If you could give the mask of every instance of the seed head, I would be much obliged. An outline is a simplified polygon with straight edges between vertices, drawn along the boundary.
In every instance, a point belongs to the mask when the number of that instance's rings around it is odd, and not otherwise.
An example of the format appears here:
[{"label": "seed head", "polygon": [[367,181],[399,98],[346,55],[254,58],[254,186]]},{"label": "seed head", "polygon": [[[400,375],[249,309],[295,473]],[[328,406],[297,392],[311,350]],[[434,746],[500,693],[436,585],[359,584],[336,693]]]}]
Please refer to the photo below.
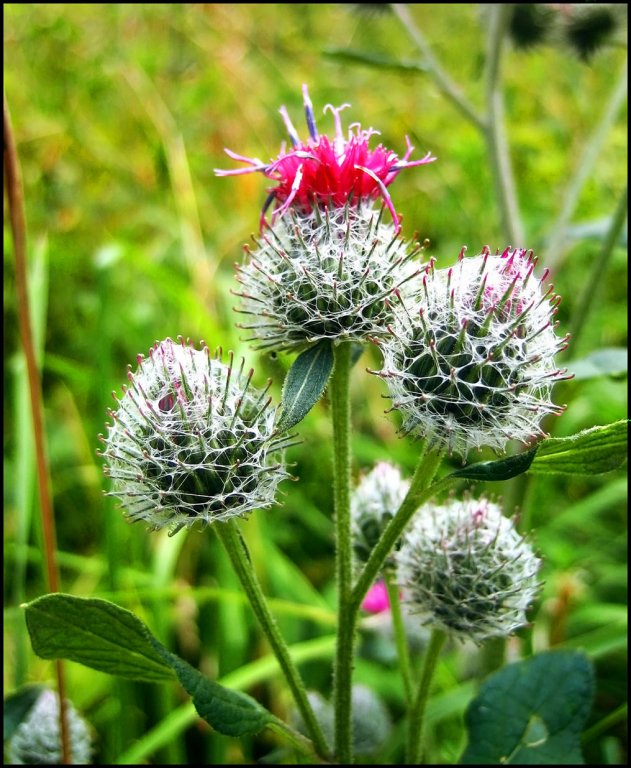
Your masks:
[{"label": "seed head", "polygon": [[154,531],[169,525],[173,533],[198,521],[205,524],[244,515],[254,509],[273,505],[278,482],[289,476],[283,466],[282,449],[289,444],[289,438],[277,435],[275,424],[276,412],[267,396],[271,381],[263,391],[251,386],[252,370],[244,374],[244,361],[235,369],[231,352],[227,365],[220,360],[221,351],[213,358],[205,344],[200,350],[167,338],[153,347],[148,358],[139,355],[136,374],[128,373],[130,384],[111,416],[113,420],[105,442],[106,473],[113,481],[112,495],[118,497],[130,520],[145,520]]},{"label": "seed head", "polygon": [[355,555],[360,562],[367,561],[381,534],[400,506],[409,488],[409,482],[402,479],[399,469],[386,462],[378,462],[371,471],[362,478],[351,498],[351,511],[353,546]]},{"label": "seed head", "polygon": [[486,247],[478,257],[464,258],[464,248],[456,267],[436,271],[430,263],[422,282],[414,311],[398,311],[389,337],[380,343],[384,359],[384,369],[376,373],[387,381],[393,409],[399,409],[403,417],[401,431],[414,437],[426,437],[434,446],[464,454],[471,447],[486,446],[503,453],[509,440],[515,439],[526,443],[543,433],[539,423],[545,414],[560,414],[565,407],[555,405],[550,399],[553,382],[571,377],[555,365],[554,355],[565,348],[569,337],[556,337],[554,317],[561,298],[543,285],[548,273],[538,279],[533,275],[536,261],[531,251],[506,249],[502,254],[492,255]]},{"label": "seed head", "polygon": [[[57,693],[46,689],[39,696],[9,741],[7,749],[8,764],[45,764],[60,765],[62,761],[62,750],[59,724],[59,699]],[[78,713],[72,703],[67,700],[65,710],[69,734],[69,743],[71,755],[72,765],[90,764],[92,755],[91,730],[89,726]]]},{"label": "seed head", "polygon": [[418,614],[423,624],[439,628],[460,639],[472,639],[478,643],[490,637],[507,635],[526,623],[526,610],[535,597],[538,589],[537,574],[540,562],[527,542],[517,533],[511,520],[503,516],[498,506],[484,498],[476,499],[469,498],[463,501],[454,499],[442,506],[424,505],[417,511],[400,550],[396,554],[398,580],[408,612]]}]

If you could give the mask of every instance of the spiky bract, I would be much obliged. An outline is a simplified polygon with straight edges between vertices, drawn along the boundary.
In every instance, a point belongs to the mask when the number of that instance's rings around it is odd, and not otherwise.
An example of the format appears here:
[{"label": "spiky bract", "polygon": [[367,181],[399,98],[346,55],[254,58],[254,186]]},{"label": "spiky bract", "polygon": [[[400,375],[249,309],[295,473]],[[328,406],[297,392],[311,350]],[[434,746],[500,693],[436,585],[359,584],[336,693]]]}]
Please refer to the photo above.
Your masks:
[{"label": "spiky bract", "polygon": [[201,350],[167,339],[154,346],[148,359],[140,356],[137,373],[128,373],[130,384],[118,404],[105,444],[106,472],[113,481],[112,495],[118,497],[131,521],[144,520],[155,530],[168,526],[173,533],[198,521],[205,524],[244,515],[254,509],[268,507],[273,503],[278,483],[288,475],[283,466],[282,451],[289,439],[278,435],[275,426],[275,412],[267,395],[270,382],[263,391],[251,386],[252,370],[244,375],[243,362],[235,369],[231,353],[228,365],[211,355],[205,345]]},{"label": "spiky bract", "polygon": [[526,610],[537,594],[538,588],[537,573],[540,562],[527,541],[519,535],[510,519],[503,516],[499,506],[483,498],[478,499],[468,498],[463,501],[454,499],[441,506],[424,505],[417,511],[400,549],[396,554],[398,583],[403,590],[403,598],[409,612],[417,614],[423,624],[443,630],[460,639],[471,639],[479,643],[489,637],[507,635],[526,623]]},{"label": "spiky bract", "polygon": [[403,420],[401,432],[417,437],[427,437],[432,446],[464,454],[469,448],[487,446],[498,452],[504,451],[509,440],[514,439],[526,443],[543,433],[539,423],[545,414],[560,414],[564,408],[551,402],[551,390],[555,381],[568,377],[567,371],[557,369],[554,355],[566,347],[568,339],[556,337],[554,317],[560,298],[552,293],[552,286],[541,288],[547,272],[538,280],[533,273],[536,261],[531,251],[516,248],[494,256],[486,248],[480,256],[461,259],[454,268],[437,270],[430,266],[422,281],[422,291],[408,312],[399,311],[391,329],[392,335],[381,343],[385,367],[377,373],[387,382],[393,408],[400,410]]},{"label": "spiky bract", "polygon": [[249,320],[239,326],[252,332],[249,338],[258,348],[297,349],[321,339],[362,341],[383,335],[392,317],[392,307],[409,288],[409,282],[421,271],[415,257],[421,250],[420,245],[412,248],[396,236],[393,225],[382,222],[380,212],[368,207],[359,209],[344,207],[301,215],[291,211],[260,237],[255,252],[247,251],[247,260],[238,270],[240,304],[239,311],[249,316]]}]

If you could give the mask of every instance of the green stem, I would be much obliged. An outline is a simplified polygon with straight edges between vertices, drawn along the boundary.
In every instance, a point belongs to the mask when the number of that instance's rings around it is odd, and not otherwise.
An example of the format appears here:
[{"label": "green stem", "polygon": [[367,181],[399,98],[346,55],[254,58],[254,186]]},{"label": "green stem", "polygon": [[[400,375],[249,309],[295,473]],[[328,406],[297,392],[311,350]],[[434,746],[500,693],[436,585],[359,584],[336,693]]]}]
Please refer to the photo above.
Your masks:
[{"label": "green stem", "polygon": [[315,717],[312,707],[308,700],[304,684],[291,658],[287,644],[281,634],[277,623],[270,611],[264,595],[255,574],[239,529],[235,521],[231,520],[226,522],[217,524],[215,528],[259,622],[275,654],[293,695],[298,708],[317,751],[322,756],[327,756],[328,749],[320,726]]},{"label": "green stem", "polygon": [[628,215],[628,186],[626,186],[620,197],[608,231],[599,254],[593,262],[590,273],[584,285],[582,293],[574,311],[570,328],[572,354],[576,354],[578,341],[594,303],[599,287],[606,272],[607,266],[615,246],[618,241]]},{"label": "green stem", "polygon": [[398,586],[395,580],[394,575],[391,569],[384,570],[384,579],[386,587],[391,611],[392,623],[400,670],[403,682],[407,705],[411,706],[413,694],[412,687],[412,677],[408,643],[404,625]]},{"label": "green stem", "polygon": [[419,765],[421,761],[423,744],[423,728],[427,702],[432,680],[437,664],[439,656],[447,636],[442,630],[433,629],[429,645],[425,655],[419,688],[410,713],[406,763],[412,765]]},{"label": "green stem", "polygon": [[335,521],[336,527],[336,572],[338,607],[337,645],[334,672],[335,752],[339,764],[350,764],[352,760],[352,676],[354,645],[357,612],[350,611],[349,603],[352,587],[352,547],[350,501],[351,468],[350,437],[351,424],[350,413],[350,378],[352,345],[348,342],[343,342],[334,347],[335,364],[330,384],[330,395],[333,430],[334,453],[333,460]]},{"label": "green stem", "polygon": [[581,738],[581,744],[586,745],[618,723],[627,720],[628,710],[628,706],[625,702],[582,733]]},{"label": "green stem", "polygon": [[386,527],[375,546],[356,583],[349,602],[349,616],[356,614],[366,593],[374,581],[388,556],[414,513],[423,502],[453,482],[453,478],[447,477],[430,486],[443,457],[442,452],[431,452],[421,455],[408,491],[398,511]]}]

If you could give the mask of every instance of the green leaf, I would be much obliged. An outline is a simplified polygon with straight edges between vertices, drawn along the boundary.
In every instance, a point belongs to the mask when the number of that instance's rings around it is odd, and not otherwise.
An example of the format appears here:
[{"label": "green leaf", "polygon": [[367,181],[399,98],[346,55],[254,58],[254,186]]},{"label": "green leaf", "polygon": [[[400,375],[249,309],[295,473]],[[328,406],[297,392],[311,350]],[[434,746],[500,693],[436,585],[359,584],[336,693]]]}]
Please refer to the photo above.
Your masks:
[{"label": "green leaf", "polygon": [[151,637],[152,644],[167,664],[172,668],[181,684],[192,698],[196,709],[201,717],[220,733],[234,737],[238,737],[257,733],[276,720],[274,716],[251,697],[241,692],[229,689],[207,678],[182,659],[171,653],[155,639]]},{"label": "green leaf", "polygon": [[448,477],[454,477],[471,479],[483,481],[498,481],[510,479],[527,471],[531,465],[538,449],[538,445],[526,451],[500,460],[480,462],[466,466],[451,473]]},{"label": "green leaf", "polygon": [[128,678],[153,681],[171,680],[174,672],[180,683],[191,696],[199,715],[221,734],[237,737],[258,732],[275,720],[274,716],[246,694],[228,689],[206,678],[182,659],[171,653],[154,637],[144,623],[127,610],[105,600],[80,598],[63,594],[55,593],[38,598],[26,606],[26,618],[33,648],[36,654],[47,659],[65,658],[108,673]]},{"label": "green leaf", "polygon": [[591,663],[583,653],[571,651],[550,651],[510,664],[491,676],[482,684],[479,695],[471,702],[464,717],[468,733],[468,743],[459,764],[538,764],[543,765],[566,764],[584,764],[580,746],[580,737],[591,710],[594,686],[594,675]]},{"label": "green leaf", "polygon": [[426,73],[428,69],[426,66],[418,62],[407,60],[394,59],[388,56],[367,51],[362,51],[340,48],[331,48],[324,51],[325,55],[333,59],[347,63],[361,64],[382,69],[387,69],[395,71],[414,72]]},{"label": "green leaf", "polygon": [[306,350],[297,357],[286,376],[282,392],[282,409],[278,424],[279,431],[285,431],[291,428],[301,421],[321,397],[332,372],[334,360],[331,340],[323,339],[315,345]]},{"label": "green leaf", "polygon": [[19,725],[26,717],[40,695],[45,689],[45,685],[35,684],[30,684],[22,687],[4,698],[4,705],[3,738],[5,742],[10,739]]},{"label": "green leaf", "polygon": [[574,381],[585,380],[605,376],[620,378],[626,375],[628,370],[628,349],[621,347],[611,347],[598,350],[583,358],[566,363],[568,370],[574,373]]},{"label": "green leaf", "polygon": [[168,680],[174,678],[171,671],[149,641],[150,633],[146,626],[131,612],[105,600],[80,598],[65,594],[53,593],[36,599],[26,606],[26,621],[34,653],[45,659],[67,659],[106,673],[132,679],[151,681]]},{"label": "green leaf", "polygon": [[623,420],[604,426],[597,426],[565,438],[549,438],[539,443],[537,454],[529,469],[530,473],[543,474],[553,474],[584,475],[604,473],[622,467],[627,458],[628,446],[628,421]]},{"label": "green leaf", "polygon": [[628,421],[622,420],[608,425],[594,427],[565,438],[546,438],[528,450],[501,460],[480,462],[466,466],[451,473],[448,477],[472,479],[482,481],[497,481],[510,479],[527,471],[536,474],[597,474],[618,469],[626,462],[628,447]]}]

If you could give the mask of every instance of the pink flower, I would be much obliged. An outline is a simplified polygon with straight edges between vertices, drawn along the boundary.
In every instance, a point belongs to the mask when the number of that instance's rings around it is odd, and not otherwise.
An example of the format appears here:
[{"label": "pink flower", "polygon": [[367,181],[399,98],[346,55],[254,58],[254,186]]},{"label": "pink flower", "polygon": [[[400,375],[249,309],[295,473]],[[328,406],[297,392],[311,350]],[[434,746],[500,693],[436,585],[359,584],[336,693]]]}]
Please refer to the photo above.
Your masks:
[{"label": "pink flower", "polygon": [[390,609],[390,605],[387,590],[384,581],[381,580],[374,583],[367,593],[361,606],[364,611],[375,614],[384,612]]},{"label": "pink flower", "polygon": [[397,230],[400,231],[400,223],[387,188],[403,169],[433,162],[436,158],[429,152],[421,160],[409,161],[413,148],[406,136],[406,154],[401,158],[380,144],[372,151],[368,146],[370,138],[379,131],[371,129],[365,130],[357,123],[350,126],[347,140],[343,137],[340,113],[348,104],[336,108],[328,104],[324,111],[330,110],[334,115],[335,137],[320,136],[316,127],[312,104],[308,94],[307,86],[303,84],[303,91],[306,119],[310,137],[306,143],[301,142],[284,106],[280,110],[293,147],[286,152],[284,143],[277,159],[267,163],[255,158],[248,158],[225,148],[226,155],[251,167],[241,169],[229,170],[214,169],[218,176],[239,175],[259,171],[278,184],[271,188],[261,214],[261,229],[265,223],[265,213],[273,202],[276,207],[271,217],[282,215],[291,207],[307,214],[314,207],[357,205],[366,200],[383,199],[391,214]]}]

